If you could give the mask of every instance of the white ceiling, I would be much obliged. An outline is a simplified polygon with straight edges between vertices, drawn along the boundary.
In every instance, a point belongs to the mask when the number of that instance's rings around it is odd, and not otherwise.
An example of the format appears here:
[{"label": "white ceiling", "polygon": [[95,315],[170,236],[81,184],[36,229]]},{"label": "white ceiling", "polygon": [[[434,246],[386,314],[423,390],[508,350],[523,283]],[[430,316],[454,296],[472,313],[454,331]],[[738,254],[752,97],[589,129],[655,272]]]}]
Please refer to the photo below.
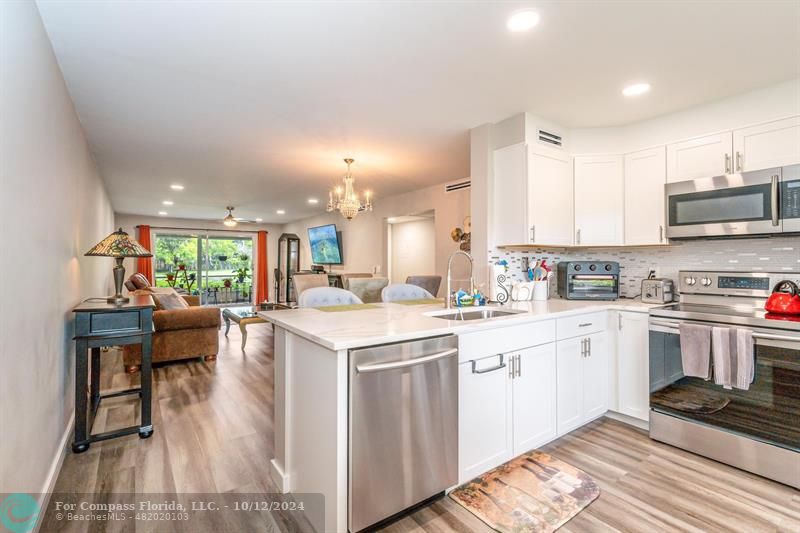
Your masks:
[{"label": "white ceiling", "polygon": [[[469,175],[469,128],[526,110],[568,127],[608,126],[636,121],[800,76],[800,1],[680,2],[676,1],[450,2],[207,2],[38,0],[40,11],[117,212],[153,215],[165,208],[173,217],[222,218],[225,205],[234,205],[238,216],[276,222],[309,216],[323,209],[326,192],[344,171],[343,157],[353,156],[357,187],[374,189],[377,202],[388,195]],[[508,14],[521,7],[533,7],[541,13],[541,24],[528,34],[511,34],[504,28]],[[652,93],[634,100],[621,97],[621,86],[638,79],[652,83]],[[169,191],[170,182],[187,186],[183,193]],[[306,204],[309,195],[321,199],[317,207]],[[163,199],[175,200],[175,206],[163,208]]]}]

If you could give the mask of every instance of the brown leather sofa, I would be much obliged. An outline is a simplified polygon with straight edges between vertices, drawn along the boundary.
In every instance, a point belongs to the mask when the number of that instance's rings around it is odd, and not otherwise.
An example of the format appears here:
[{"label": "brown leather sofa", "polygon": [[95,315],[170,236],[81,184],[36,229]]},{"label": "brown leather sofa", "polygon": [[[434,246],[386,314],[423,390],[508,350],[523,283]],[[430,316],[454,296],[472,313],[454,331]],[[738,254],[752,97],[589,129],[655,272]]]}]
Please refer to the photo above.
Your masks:
[{"label": "brown leather sofa", "polygon": [[[209,361],[215,359],[219,350],[219,330],[221,322],[220,309],[211,307],[201,307],[199,296],[180,295],[191,306],[185,309],[156,310],[153,314],[154,332],[152,340],[152,362],[154,363],[202,357]],[[128,373],[138,372],[141,362],[141,344],[123,346],[123,358],[126,370]]]}]

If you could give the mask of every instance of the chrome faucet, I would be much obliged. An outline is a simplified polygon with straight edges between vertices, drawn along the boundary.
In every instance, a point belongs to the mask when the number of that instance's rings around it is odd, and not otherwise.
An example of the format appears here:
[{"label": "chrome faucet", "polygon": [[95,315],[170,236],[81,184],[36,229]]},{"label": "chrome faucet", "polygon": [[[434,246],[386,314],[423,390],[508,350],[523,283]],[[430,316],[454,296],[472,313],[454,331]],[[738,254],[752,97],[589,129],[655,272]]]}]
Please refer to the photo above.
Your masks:
[{"label": "chrome faucet", "polygon": [[470,279],[470,295],[474,295],[474,287],[473,272],[474,262],[472,256],[468,253],[461,250],[457,250],[449,256],[447,271],[446,289],[445,308],[450,309],[452,305],[451,282],[452,284],[451,268],[453,259],[458,255],[464,255],[469,261],[470,269],[469,273]]}]

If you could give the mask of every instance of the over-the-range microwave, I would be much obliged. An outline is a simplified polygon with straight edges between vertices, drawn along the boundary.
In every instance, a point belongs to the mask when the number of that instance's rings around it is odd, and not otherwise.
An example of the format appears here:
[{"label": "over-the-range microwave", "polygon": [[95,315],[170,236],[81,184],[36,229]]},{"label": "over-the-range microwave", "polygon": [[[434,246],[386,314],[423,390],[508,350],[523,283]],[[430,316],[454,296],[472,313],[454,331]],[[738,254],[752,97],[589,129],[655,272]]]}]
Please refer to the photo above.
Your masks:
[{"label": "over-the-range microwave", "polygon": [[667,238],[674,239],[775,234],[800,232],[800,165],[781,167],[666,184],[666,204]]}]

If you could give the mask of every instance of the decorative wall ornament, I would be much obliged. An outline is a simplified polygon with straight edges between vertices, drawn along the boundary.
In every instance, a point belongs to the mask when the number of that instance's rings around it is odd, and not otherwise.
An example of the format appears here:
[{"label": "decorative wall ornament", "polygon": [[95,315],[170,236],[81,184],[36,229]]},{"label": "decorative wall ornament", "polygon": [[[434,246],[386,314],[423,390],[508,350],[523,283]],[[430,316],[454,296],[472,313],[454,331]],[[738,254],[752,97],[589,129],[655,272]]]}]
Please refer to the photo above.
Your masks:
[{"label": "decorative wall ornament", "polygon": [[451,237],[454,242],[460,243],[459,247],[461,251],[470,252],[471,250],[471,216],[466,216],[463,221],[463,228],[457,227],[451,230]]}]

